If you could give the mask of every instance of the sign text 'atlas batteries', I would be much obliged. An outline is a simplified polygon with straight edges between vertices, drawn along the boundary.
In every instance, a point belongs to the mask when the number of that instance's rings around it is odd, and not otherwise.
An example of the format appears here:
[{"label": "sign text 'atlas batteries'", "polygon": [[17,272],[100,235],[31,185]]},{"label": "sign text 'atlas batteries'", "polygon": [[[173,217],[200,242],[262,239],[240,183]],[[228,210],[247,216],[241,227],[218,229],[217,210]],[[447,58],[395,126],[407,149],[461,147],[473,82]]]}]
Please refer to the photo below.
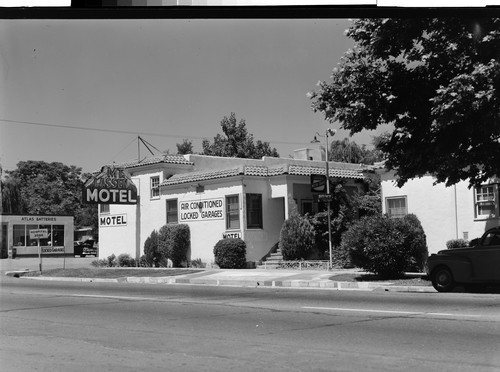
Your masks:
[{"label": "sign text 'atlas batteries'", "polygon": [[85,203],[96,204],[94,203],[105,204],[137,204],[137,189],[135,185],[125,172],[123,169],[110,166],[104,166],[99,174],[88,179],[83,188],[83,199]]},{"label": "sign text 'atlas batteries'", "polygon": [[179,219],[184,222],[195,221],[218,220],[224,218],[224,213],[223,200],[221,197],[216,199],[212,199],[189,201],[179,201]]}]

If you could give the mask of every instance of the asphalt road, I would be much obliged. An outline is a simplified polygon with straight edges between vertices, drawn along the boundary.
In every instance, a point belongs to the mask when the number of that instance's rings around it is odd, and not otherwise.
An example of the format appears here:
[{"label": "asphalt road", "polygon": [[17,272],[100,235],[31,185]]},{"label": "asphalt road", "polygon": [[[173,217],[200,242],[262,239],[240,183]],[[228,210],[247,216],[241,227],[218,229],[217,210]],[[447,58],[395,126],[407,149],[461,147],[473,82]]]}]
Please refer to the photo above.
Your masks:
[{"label": "asphalt road", "polygon": [[2,277],[0,284],[0,364],[5,371],[216,371],[423,371],[500,371],[500,294],[430,293],[400,293],[282,289],[147,285],[40,281]]}]

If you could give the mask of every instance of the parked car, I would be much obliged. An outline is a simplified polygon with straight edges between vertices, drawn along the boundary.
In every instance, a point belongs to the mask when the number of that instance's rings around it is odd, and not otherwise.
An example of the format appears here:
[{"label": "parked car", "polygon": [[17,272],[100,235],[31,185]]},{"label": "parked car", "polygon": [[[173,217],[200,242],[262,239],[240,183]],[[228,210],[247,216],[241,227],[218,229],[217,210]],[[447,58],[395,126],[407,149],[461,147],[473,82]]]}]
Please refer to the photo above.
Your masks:
[{"label": "parked car", "polygon": [[487,230],[474,246],[462,248],[454,248],[439,251],[437,254],[433,254],[428,258],[426,271],[430,278],[435,289],[440,292],[447,292],[452,290],[458,284],[466,287],[471,286],[500,285],[500,226]]},{"label": "parked car", "polygon": [[74,244],[74,255],[78,257],[97,257],[97,248],[93,239],[87,239],[83,241],[75,241]]}]

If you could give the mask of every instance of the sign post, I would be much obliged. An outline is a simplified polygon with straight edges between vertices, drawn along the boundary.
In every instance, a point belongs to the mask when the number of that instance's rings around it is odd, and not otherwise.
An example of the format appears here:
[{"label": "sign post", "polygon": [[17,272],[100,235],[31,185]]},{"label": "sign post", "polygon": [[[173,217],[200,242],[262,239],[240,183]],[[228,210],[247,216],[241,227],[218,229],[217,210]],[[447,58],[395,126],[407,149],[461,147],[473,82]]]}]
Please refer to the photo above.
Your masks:
[{"label": "sign post", "polygon": [[41,273],[42,271],[42,252],[40,243],[40,239],[45,239],[49,237],[48,230],[49,229],[31,229],[30,231],[29,229],[30,239],[37,239],[38,244],[39,258],[39,269]]}]

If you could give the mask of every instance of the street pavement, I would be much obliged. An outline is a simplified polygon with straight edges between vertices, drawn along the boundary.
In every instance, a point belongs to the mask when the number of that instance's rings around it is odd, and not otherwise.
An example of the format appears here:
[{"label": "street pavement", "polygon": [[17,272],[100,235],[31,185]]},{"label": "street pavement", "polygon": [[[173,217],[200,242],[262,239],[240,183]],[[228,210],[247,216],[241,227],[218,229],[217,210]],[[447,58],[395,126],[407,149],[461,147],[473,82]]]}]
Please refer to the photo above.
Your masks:
[{"label": "street pavement", "polygon": [[[195,270],[191,273],[173,276],[151,277],[146,276],[136,277],[124,277],[116,279],[78,278],[29,277],[34,280],[56,280],[96,282],[107,282],[157,284],[200,285],[248,287],[285,288],[317,289],[328,290],[354,290],[396,292],[424,292],[431,293],[436,292],[432,286],[402,285],[389,281],[368,282],[370,281],[355,282],[332,280],[331,277],[341,274],[350,274],[354,273],[367,274],[361,269],[335,269],[330,271],[320,270],[260,269],[206,269],[201,272]],[[0,275],[13,275],[19,272],[28,271],[39,271],[39,258],[0,259]],[[43,270],[58,268],[75,268],[92,267],[91,262],[96,258],[43,258],[42,265]],[[418,277],[424,275],[420,273],[412,273],[413,276]]]}]

